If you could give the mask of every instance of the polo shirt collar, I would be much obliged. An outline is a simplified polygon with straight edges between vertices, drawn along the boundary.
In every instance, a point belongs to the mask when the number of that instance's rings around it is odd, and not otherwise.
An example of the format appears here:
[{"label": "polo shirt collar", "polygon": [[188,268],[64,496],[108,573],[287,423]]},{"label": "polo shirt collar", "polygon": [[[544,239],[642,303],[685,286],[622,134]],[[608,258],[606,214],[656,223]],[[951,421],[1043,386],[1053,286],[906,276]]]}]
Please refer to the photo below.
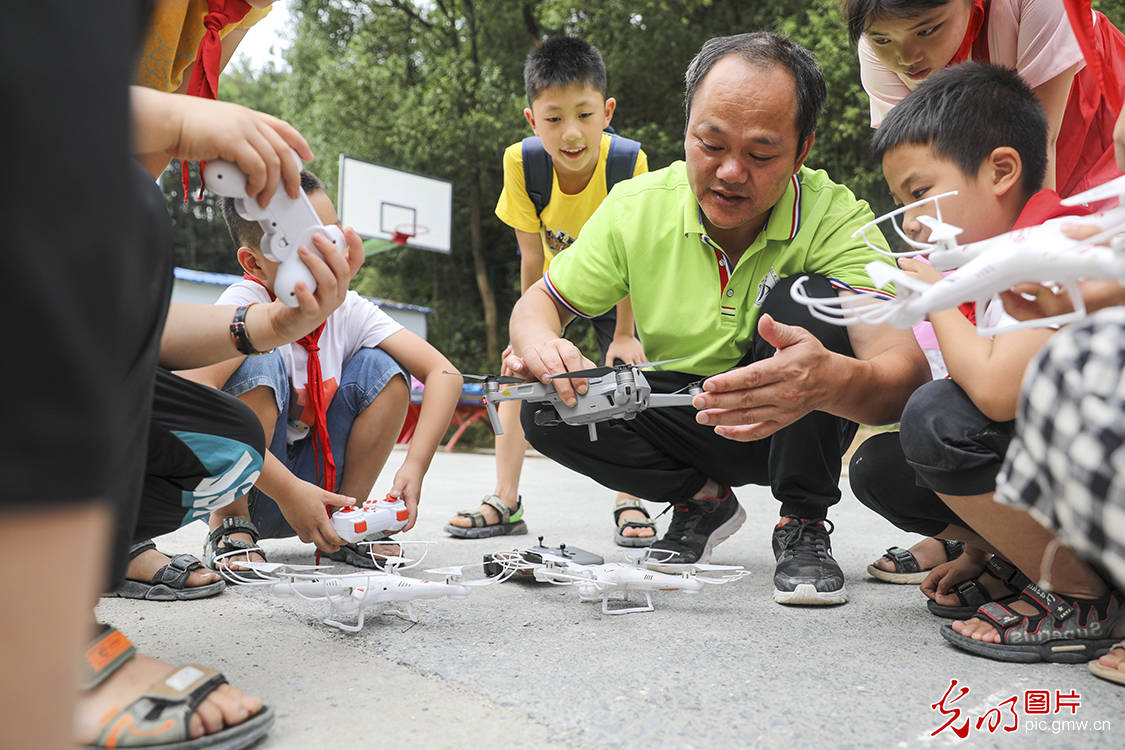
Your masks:
[{"label": "polo shirt collar", "polygon": [[[788,241],[795,238],[801,227],[801,195],[800,170],[791,176],[785,192],[772,209],[763,231],[752,245],[761,240]],[[705,235],[702,211],[693,193],[689,189],[688,194],[689,198],[685,203],[683,220],[683,232],[685,236],[692,234]]]}]

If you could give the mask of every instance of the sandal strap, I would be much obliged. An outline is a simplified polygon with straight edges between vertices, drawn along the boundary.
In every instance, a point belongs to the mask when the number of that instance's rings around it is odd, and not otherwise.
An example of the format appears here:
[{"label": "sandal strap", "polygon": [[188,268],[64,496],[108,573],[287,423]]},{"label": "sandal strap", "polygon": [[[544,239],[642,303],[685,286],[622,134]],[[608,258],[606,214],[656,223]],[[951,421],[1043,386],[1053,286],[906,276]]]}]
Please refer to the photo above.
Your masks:
[{"label": "sandal strap", "polygon": [[1007,643],[1007,632],[1026,620],[1027,616],[1018,613],[995,601],[991,601],[979,606],[974,616],[991,624],[996,628],[1001,637],[1001,643]]},{"label": "sandal strap", "polygon": [[128,551],[128,560],[131,561],[146,551],[156,548],[155,542],[151,539],[147,539],[136,543],[131,546]]},{"label": "sandal strap", "polygon": [[650,528],[655,529],[656,525],[655,521],[648,519],[639,520],[635,519],[630,519],[618,524],[618,532],[628,528]]},{"label": "sandal strap", "polygon": [[970,607],[978,607],[995,599],[982,584],[981,585],[978,579],[974,578],[961,582],[955,586],[952,592],[957,596],[961,606]]},{"label": "sandal strap", "polygon": [[510,516],[514,513],[519,511],[522,500],[518,501],[516,510],[509,509],[507,505],[496,495],[490,495],[482,499],[482,503],[491,507],[499,514],[499,523],[504,524],[509,523]]},{"label": "sandal strap", "polygon": [[620,497],[615,500],[613,511],[613,515],[615,523],[619,523],[619,515],[626,510],[637,510],[643,513],[646,518],[651,518],[641,499],[633,497]]},{"label": "sandal strap", "polygon": [[178,554],[171,558],[170,562],[158,570],[151,579],[152,584],[164,584],[173,588],[185,588],[186,580],[192,571],[203,568],[202,562],[195,555],[185,554]]},{"label": "sandal strap", "polygon": [[221,685],[227,682],[224,676],[216,670],[194,664],[179,666],[168,676],[150,686],[143,695],[104,721],[96,745],[108,747],[134,747],[173,744],[188,739],[190,717],[204,700]]},{"label": "sandal strap", "polygon": [[229,541],[224,538],[233,533],[245,533],[249,534],[254,542],[260,541],[260,533],[252,521],[246,518],[238,517],[229,517],[224,519],[221,526],[211,531],[208,536],[208,543],[214,544],[218,540]]},{"label": "sandal strap", "polygon": [[895,568],[894,573],[913,573],[922,571],[920,565],[915,555],[907,549],[896,546],[887,549],[884,556],[894,563]]},{"label": "sandal strap", "polygon": [[964,551],[964,543],[956,540],[941,539],[945,552],[947,561],[951,561],[960,557]]},{"label": "sandal strap", "polygon": [[84,653],[80,686],[82,690],[91,690],[105,680],[137,653],[131,641],[119,630],[109,625],[101,625],[99,633],[92,641]]}]

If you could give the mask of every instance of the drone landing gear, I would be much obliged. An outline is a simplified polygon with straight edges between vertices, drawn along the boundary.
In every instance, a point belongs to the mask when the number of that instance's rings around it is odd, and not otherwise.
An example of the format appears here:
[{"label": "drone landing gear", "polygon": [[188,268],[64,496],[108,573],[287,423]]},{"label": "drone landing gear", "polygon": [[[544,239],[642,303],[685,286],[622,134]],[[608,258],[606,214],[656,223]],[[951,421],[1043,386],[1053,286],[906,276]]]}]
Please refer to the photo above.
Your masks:
[{"label": "drone landing gear", "polygon": [[[602,613],[608,615],[618,615],[632,613],[650,612],[654,611],[650,592],[642,592],[645,600],[645,605],[641,606],[628,606],[633,603],[628,592],[608,593],[602,596]],[[611,608],[609,604],[610,600],[618,602],[623,602],[625,606],[620,606]]]}]

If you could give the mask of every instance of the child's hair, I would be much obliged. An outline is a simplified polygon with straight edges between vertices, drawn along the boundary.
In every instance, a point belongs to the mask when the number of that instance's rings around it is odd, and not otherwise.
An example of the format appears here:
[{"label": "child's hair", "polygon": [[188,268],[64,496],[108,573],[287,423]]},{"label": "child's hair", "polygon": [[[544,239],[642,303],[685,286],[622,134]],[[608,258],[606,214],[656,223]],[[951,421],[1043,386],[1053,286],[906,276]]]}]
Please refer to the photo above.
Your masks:
[{"label": "child's hair", "polygon": [[[257,221],[249,221],[240,216],[235,209],[235,198],[226,197],[221,200],[221,210],[228,227],[229,233],[236,247],[247,247],[260,250],[260,243],[264,232]],[[310,171],[302,169],[300,173],[300,186],[307,193],[317,190],[325,190],[324,185],[320,179]],[[282,190],[285,186],[279,185],[278,189]]]},{"label": "child's hair", "polygon": [[856,44],[866,30],[877,16],[886,16],[890,18],[906,18],[917,15],[933,8],[945,6],[952,0],[840,0],[841,12],[846,23],[852,44]]},{"label": "child's hair", "polygon": [[825,81],[812,53],[782,35],[770,32],[754,32],[722,37],[716,37],[707,41],[689,64],[685,74],[685,129],[690,116],[691,107],[698,87],[717,62],[729,55],[736,55],[749,64],[760,67],[778,66],[787,70],[794,77],[797,105],[795,117],[798,134],[798,143],[801,147],[815,131],[827,94]]},{"label": "child's hair", "polygon": [[549,39],[532,49],[525,60],[524,73],[525,86],[529,105],[547,88],[587,84],[599,92],[604,98],[607,90],[607,79],[605,66],[600,52],[591,44],[582,38],[561,36]]},{"label": "child's hair", "polygon": [[888,150],[904,144],[929,145],[936,155],[954,162],[966,175],[975,176],[981,165],[997,147],[1011,147],[1017,151],[1022,161],[1022,187],[1027,198],[1041,188],[1046,172],[1048,127],[1045,113],[1035,94],[1013,69],[993,65],[967,62],[941,70],[928,78],[891,110],[875,133],[872,144],[874,158],[880,161]]}]

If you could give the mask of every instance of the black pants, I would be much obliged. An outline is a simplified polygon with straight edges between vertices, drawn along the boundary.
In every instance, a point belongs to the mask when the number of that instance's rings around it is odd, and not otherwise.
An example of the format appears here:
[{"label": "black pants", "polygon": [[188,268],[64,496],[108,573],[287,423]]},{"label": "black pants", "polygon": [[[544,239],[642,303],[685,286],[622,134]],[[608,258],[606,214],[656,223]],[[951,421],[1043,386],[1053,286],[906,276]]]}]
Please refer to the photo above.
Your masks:
[{"label": "black pants", "polygon": [[860,501],[901,529],[933,537],[949,525],[971,528],[946,505],[936,493],[958,496],[985,494],[995,489],[996,478],[1013,432],[1014,422],[994,422],[981,413],[957,384],[948,379],[931,382],[916,390],[909,400],[902,416],[901,433],[885,433],[874,436],[863,443],[852,458],[849,469],[851,487]]},{"label": "black pants", "polygon": [[213,510],[223,507],[248,492],[259,475],[263,464],[265,440],[261,424],[252,410],[238,399],[220,391],[189,381],[162,369],[157,369],[141,507],[132,539],[133,543],[172,531],[194,520],[207,518]]},{"label": "black pants", "polygon": [[[647,409],[631,420],[612,420],[598,424],[598,441],[590,442],[586,426],[541,426],[534,424],[534,413],[542,405],[525,403],[520,414],[526,438],[536,449],[565,466],[610,488],[650,500],[672,502],[693,496],[710,477],[721,484],[736,486],[747,484],[768,485],[782,504],[780,513],[805,518],[825,518],[828,507],[839,501],[840,458],[856,433],[856,423],[823,412],[815,411],[769,437],[745,444],[717,436],[712,428],[695,422],[696,410],[690,406]],[[762,304],[762,310],[781,322],[806,328],[832,351],[854,357],[845,329],[812,318],[805,307],[793,302],[789,292],[793,279],[780,280]],[[697,375],[673,372],[645,373],[654,392],[671,392],[701,378]],[[773,356],[774,348],[756,335],[740,366]],[[825,279],[813,276],[807,285],[812,295],[836,294]]]}]

